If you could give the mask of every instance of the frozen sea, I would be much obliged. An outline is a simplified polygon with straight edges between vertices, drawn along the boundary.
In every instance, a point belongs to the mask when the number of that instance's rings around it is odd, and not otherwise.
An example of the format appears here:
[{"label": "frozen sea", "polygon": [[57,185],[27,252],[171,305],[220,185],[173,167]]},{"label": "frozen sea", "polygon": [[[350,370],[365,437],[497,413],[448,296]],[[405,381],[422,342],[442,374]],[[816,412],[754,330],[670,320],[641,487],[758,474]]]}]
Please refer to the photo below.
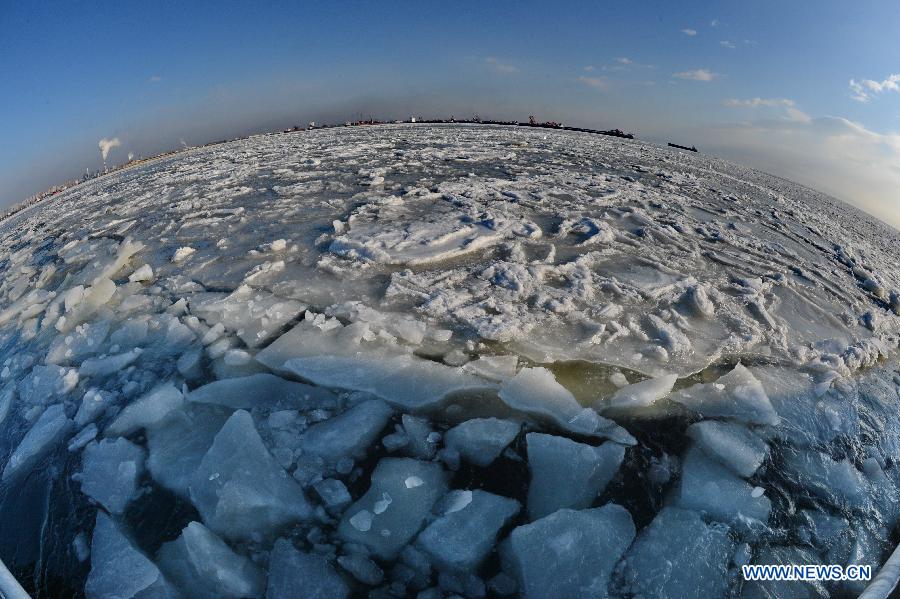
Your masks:
[{"label": "frozen sea", "polygon": [[29,592],[38,597],[584,597],[841,597],[859,594],[861,583],[744,583],[740,565],[786,563],[880,565],[896,544],[900,486],[900,233],[869,216],[799,185],[714,158],[629,140],[545,129],[464,125],[386,125],[267,135],[191,150],[90,181],[0,223],[0,558]]}]

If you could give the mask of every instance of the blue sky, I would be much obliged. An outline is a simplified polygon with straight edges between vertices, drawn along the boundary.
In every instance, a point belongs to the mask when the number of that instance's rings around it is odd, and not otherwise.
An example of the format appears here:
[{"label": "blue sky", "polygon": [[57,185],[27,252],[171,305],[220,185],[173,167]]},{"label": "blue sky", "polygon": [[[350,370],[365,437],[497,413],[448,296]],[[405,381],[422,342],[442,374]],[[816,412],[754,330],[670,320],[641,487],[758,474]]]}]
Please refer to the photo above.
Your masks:
[{"label": "blue sky", "polygon": [[892,1],[661,1],[601,2],[322,2],[288,3],[186,2],[32,3],[3,1],[0,17],[0,205],[11,204],[39,190],[102,164],[98,140],[117,138],[121,144],[108,150],[110,164],[172,148],[310,121],[341,121],[362,116],[397,118],[412,114],[526,118],[529,114],[577,125],[626,128],[649,140],[694,143],[704,150],[796,180],[838,196],[900,227],[900,27],[900,11]]}]

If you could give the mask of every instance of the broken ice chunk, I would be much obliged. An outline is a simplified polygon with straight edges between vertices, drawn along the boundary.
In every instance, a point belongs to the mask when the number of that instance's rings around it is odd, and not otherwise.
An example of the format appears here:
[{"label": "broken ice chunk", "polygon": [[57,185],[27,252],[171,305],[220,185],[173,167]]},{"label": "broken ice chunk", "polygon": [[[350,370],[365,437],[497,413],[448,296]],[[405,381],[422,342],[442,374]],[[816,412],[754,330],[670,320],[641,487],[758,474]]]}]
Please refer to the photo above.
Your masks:
[{"label": "broken ice chunk", "polygon": [[64,440],[73,427],[73,423],[65,414],[64,406],[60,403],[47,408],[29,430],[11,455],[3,471],[2,480],[7,481],[20,474],[26,473],[47,453]]},{"label": "broken ice chunk", "polygon": [[292,381],[267,373],[260,373],[248,376],[218,380],[198,388],[186,395],[189,401],[225,406],[234,409],[251,409],[255,407],[307,409],[318,408],[332,408],[336,402],[336,395],[326,389]]},{"label": "broken ice chunk", "polygon": [[158,553],[158,562],[168,579],[182,590],[187,597],[199,599],[253,598],[261,597],[265,586],[265,574],[247,558],[237,554],[224,542],[208,529],[198,522],[190,522],[177,539],[163,544]]},{"label": "broken ice chunk", "polygon": [[299,446],[305,454],[311,454],[323,458],[325,462],[333,467],[341,460],[347,458],[356,459],[364,457],[366,449],[375,441],[387,424],[394,411],[382,400],[367,400],[332,418],[311,426],[299,439]]},{"label": "broken ice chunk", "polygon": [[147,466],[155,482],[184,497],[189,498],[189,484],[203,457],[212,445],[215,436],[227,419],[227,414],[224,410],[196,408],[172,414],[165,422],[165,426],[152,427],[146,431],[148,455]]},{"label": "broken ice chunk", "polygon": [[637,442],[627,431],[610,420],[602,417],[589,408],[582,408],[570,391],[557,382],[552,372],[542,367],[522,368],[516,376],[502,384],[499,394],[501,400],[514,409],[524,413],[548,418],[567,431],[585,435],[609,438],[625,444],[633,445]]},{"label": "broken ice chunk", "polygon": [[86,391],[83,397],[80,405],[75,417],[75,422],[77,426],[83,426],[88,423],[92,422],[102,414],[112,402],[114,397],[111,393],[91,388]]},{"label": "broken ice chunk", "polygon": [[641,408],[650,406],[670,393],[678,375],[672,374],[649,379],[625,386],[619,389],[606,401],[602,401],[597,404],[598,409],[603,407],[620,408]]},{"label": "broken ice chunk", "polygon": [[97,425],[91,423],[79,432],[70,440],[67,448],[69,452],[74,452],[80,450],[93,440],[95,439],[98,433]]},{"label": "broken ice chunk", "polygon": [[33,404],[47,404],[54,398],[65,394],[71,391],[77,386],[79,379],[77,370],[53,365],[35,365],[30,373],[23,378],[19,384],[19,396],[25,402]]},{"label": "broken ice chunk", "polygon": [[110,325],[107,321],[95,323],[86,323],[78,327],[69,334],[56,336],[51,343],[45,360],[46,364],[65,365],[79,364],[84,358],[98,353],[109,332]]},{"label": "broken ice chunk", "polygon": [[761,383],[749,370],[739,363],[731,372],[719,378],[716,382],[707,384],[698,384],[670,395],[670,399],[706,417],[721,417],[754,424],[777,425],[779,419]]},{"label": "broken ice chunk", "polygon": [[212,445],[195,472],[190,485],[190,496],[207,526],[215,532],[229,539],[246,538],[253,534],[269,534],[290,523],[307,519],[311,514],[311,508],[298,485],[276,461],[265,447],[248,412],[238,409],[228,420],[215,437]]},{"label": "broken ice chunk", "polygon": [[134,496],[137,490],[139,477],[143,471],[146,454],[144,449],[122,438],[113,440],[106,439],[88,444],[82,454],[83,464],[80,476],[82,492],[89,496],[106,508],[111,514],[121,514]]},{"label": "broken ice chunk", "polygon": [[172,263],[179,264],[183,262],[193,254],[197,251],[189,246],[185,246],[177,249],[174,254],[172,259]]},{"label": "broken ice chunk", "polygon": [[530,524],[517,527],[511,534],[505,552],[505,569],[517,577],[520,594],[529,599],[543,599],[549,597],[607,597],[609,580],[614,567],[635,536],[635,528],[629,513],[619,505],[608,504],[599,508],[578,511],[563,509]]},{"label": "broken ice chunk", "polygon": [[[382,458],[373,472],[370,487],[366,494],[345,511],[338,529],[339,536],[346,542],[359,543],[369,547],[372,552],[383,559],[394,559],[401,549],[420,531],[436,500],[447,492],[447,477],[438,463],[425,462],[408,458]],[[375,504],[383,500],[385,493],[392,498],[391,504],[380,513],[375,513]],[[409,484],[414,476],[416,484]],[[362,520],[359,516],[362,512],[366,515]]]},{"label": "broken ice chunk", "polygon": [[256,289],[243,285],[226,297],[204,302],[192,303],[193,312],[211,323],[220,324],[237,334],[249,347],[256,347],[264,343],[303,312],[307,307],[295,300],[281,298],[269,292]]},{"label": "broken ice chunk", "polygon": [[526,437],[529,470],[531,474],[531,481],[529,485],[527,505],[530,518],[535,520],[563,508],[579,509],[589,507],[617,472],[624,458],[624,447],[616,443],[608,442],[598,447],[576,442],[566,438],[538,433],[528,433]]},{"label": "broken ice chunk", "polygon": [[721,524],[706,524],[696,512],[666,506],[660,511],[649,525],[643,529],[623,558],[625,580],[634,596],[655,597],[723,597],[727,595],[729,561],[734,551],[734,542],[729,536],[729,528]]},{"label": "broken ice chunk", "polygon": [[130,282],[148,282],[153,280],[154,274],[150,265],[144,264],[132,273],[130,274],[128,278]]},{"label": "broken ice chunk", "polygon": [[765,495],[753,497],[753,487],[728,469],[705,455],[699,448],[691,447],[684,458],[681,479],[676,488],[673,497],[676,506],[701,512],[713,519],[736,526],[745,527],[765,524],[771,511],[771,502]]},{"label": "broken ice chunk", "polygon": [[78,370],[79,375],[86,377],[90,376],[99,377],[108,376],[121,371],[139,358],[143,350],[140,348],[136,348],[120,354],[96,357],[86,359],[81,365]]},{"label": "broken ice chunk", "polygon": [[91,547],[91,569],[85,585],[85,594],[90,599],[154,597],[177,597],[178,593],[171,586],[154,563],[135,547],[108,515],[98,509]]},{"label": "broken ice chunk", "polygon": [[269,559],[268,585],[266,592],[266,599],[346,599],[350,592],[348,586],[325,557],[319,554],[300,552],[286,539],[279,539],[275,544]]},{"label": "broken ice chunk", "polygon": [[314,484],[314,489],[324,505],[330,510],[334,511],[338,511],[349,505],[352,499],[344,483],[336,479],[325,479]]},{"label": "broken ice chunk", "polygon": [[444,437],[445,447],[458,451],[461,457],[467,461],[478,466],[485,467],[495,460],[500,454],[517,436],[521,425],[513,421],[494,418],[479,418],[466,421],[447,431]]},{"label": "broken ice chunk", "polygon": [[431,557],[438,568],[453,571],[475,571],[493,548],[498,534],[520,510],[520,504],[515,500],[478,490],[472,491],[451,491],[448,495],[450,505],[443,515],[424,529],[418,537],[416,544]]},{"label": "broken ice chunk", "polygon": [[710,457],[724,465],[740,476],[747,478],[753,475],[768,455],[768,444],[745,427],[731,423],[708,420],[692,424],[687,430],[687,434],[698,443],[699,447]]},{"label": "broken ice chunk", "polygon": [[181,408],[184,403],[182,392],[169,382],[158,387],[135,401],[122,410],[119,414],[107,427],[103,433],[107,436],[123,436],[128,435],[142,428],[150,428],[164,421],[172,412]]}]

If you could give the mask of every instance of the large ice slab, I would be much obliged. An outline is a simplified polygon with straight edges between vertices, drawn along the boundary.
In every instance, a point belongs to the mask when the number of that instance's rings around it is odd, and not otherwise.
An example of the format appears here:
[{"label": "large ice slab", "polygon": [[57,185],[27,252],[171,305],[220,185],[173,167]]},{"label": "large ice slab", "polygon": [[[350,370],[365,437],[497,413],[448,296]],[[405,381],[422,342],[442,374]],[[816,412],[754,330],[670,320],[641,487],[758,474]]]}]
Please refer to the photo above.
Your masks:
[{"label": "large ice slab", "polygon": [[425,528],[418,536],[416,544],[431,557],[436,567],[450,571],[472,571],[478,568],[493,548],[500,530],[519,512],[521,506],[517,501],[480,490],[453,490],[440,502],[443,512],[441,516]]},{"label": "large ice slab", "polygon": [[571,598],[608,596],[610,576],[617,562],[634,538],[635,528],[630,515],[624,508],[615,504],[608,504],[599,508],[578,511],[563,509],[530,524],[518,527],[510,534],[507,556],[508,567],[517,578],[521,595],[530,599],[542,599],[548,597]]},{"label": "large ice slab", "polygon": [[375,468],[368,492],[345,511],[338,528],[338,534],[344,541],[364,544],[376,555],[384,559],[393,559],[405,545],[411,541],[424,525],[433,505],[447,490],[447,477],[438,463],[421,461],[408,458],[383,458]]},{"label": "large ice slab", "polygon": [[260,373],[242,377],[230,378],[211,382],[192,391],[187,396],[188,401],[220,405],[234,409],[250,410],[255,407],[298,409],[332,408],[336,401],[335,395],[326,389],[292,381],[267,373]]},{"label": "large ice slab", "polygon": [[158,553],[158,564],[169,580],[179,588],[184,596],[193,599],[237,599],[262,597],[265,587],[265,573],[246,557],[237,554],[223,541],[199,522],[190,522],[178,538],[162,545]]},{"label": "large ice slab", "polygon": [[535,520],[563,508],[580,509],[589,507],[616,474],[624,458],[625,447],[613,442],[608,442],[598,447],[576,442],[566,438],[539,433],[529,433],[526,437],[529,470],[531,475],[528,491],[527,507],[530,519]]},{"label": "large ice slab", "polygon": [[111,514],[121,514],[137,491],[139,478],[143,471],[147,452],[140,446],[134,444],[123,438],[113,439],[103,439],[98,442],[91,442],[85,448],[82,455],[83,463],[80,478],[82,491],[106,508]]},{"label": "large ice slab", "polygon": [[212,445],[195,472],[190,485],[190,496],[207,526],[213,531],[229,539],[245,538],[255,534],[272,534],[288,524],[309,518],[312,511],[300,487],[276,461],[265,447],[248,412],[238,409],[228,420],[215,437]]},{"label": "large ice slab", "polygon": [[151,428],[161,423],[173,413],[181,408],[185,402],[182,392],[169,382],[160,386],[126,406],[106,428],[103,433],[108,436],[122,436],[130,434],[144,428]]},{"label": "large ice slab", "polygon": [[677,484],[673,494],[674,504],[679,507],[698,511],[715,520],[737,526],[758,526],[766,523],[771,511],[771,501],[763,494],[755,492],[755,488],[718,462],[708,457],[699,448],[693,447],[688,450],[683,460],[681,480]]},{"label": "large ice slab", "polygon": [[153,562],[133,545],[110,516],[101,511],[97,511],[91,546],[91,567],[85,587],[85,595],[91,599],[107,599],[113,597],[126,599],[137,598],[169,598],[174,599],[179,596]]},{"label": "large ice slab", "polygon": [[409,410],[422,409],[439,404],[455,393],[476,393],[495,389],[495,383],[467,373],[461,369],[448,366],[414,356],[406,349],[374,339],[367,342],[368,325],[359,322],[344,326],[332,321],[315,323],[305,320],[256,355],[256,359],[273,370],[287,373],[324,386],[369,392],[396,406]]},{"label": "large ice slab", "polygon": [[321,457],[328,464],[332,466],[344,458],[357,459],[364,457],[367,448],[371,446],[386,426],[393,412],[392,407],[380,400],[366,400],[337,416],[312,426],[299,438],[298,445],[304,453]]},{"label": "large ice slab", "polygon": [[12,480],[19,475],[27,473],[43,456],[51,451],[64,440],[73,428],[73,422],[66,416],[64,406],[60,404],[56,404],[46,409],[28,431],[11,455],[3,470],[2,481]]},{"label": "large ice slab", "polygon": [[669,507],[665,507],[658,513],[650,524],[642,530],[623,558],[625,580],[634,596],[676,599],[689,596],[702,597],[722,597],[727,595],[729,563],[734,552],[734,541],[730,538],[728,526],[720,524],[706,524],[697,512]]},{"label": "large ice slab", "polygon": [[147,467],[156,482],[183,497],[189,497],[189,486],[195,472],[212,444],[215,437],[227,420],[227,412],[221,409],[197,407],[190,410],[181,411],[173,414],[165,421],[165,425],[152,427],[146,431],[148,455]]},{"label": "large ice slab", "polygon": [[500,454],[518,435],[521,425],[514,421],[495,418],[478,418],[466,421],[452,428],[445,433],[444,438],[445,447],[457,451],[463,459],[478,466],[485,467],[495,460]]},{"label": "large ice slab", "polygon": [[698,384],[670,395],[670,399],[706,417],[721,417],[754,424],[764,424],[773,425],[778,424],[779,419],[760,381],[742,364],[738,364],[731,372],[722,376],[714,383]]},{"label": "large ice slab", "polygon": [[522,368],[516,376],[502,384],[499,393],[501,400],[514,409],[526,414],[546,418],[563,429],[578,434],[609,438],[632,446],[636,441],[626,430],[611,420],[601,417],[592,409],[582,407],[570,391],[557,382],[552,372],[542,367]]},{"label": "large ice slab", "polygon": [[266,599],[346,599],[350,593],[348,585],[337,572],[326,557],[318,554],[298,551],[288,539],[279,539],[275,544],[269,558],[269,566]]}]

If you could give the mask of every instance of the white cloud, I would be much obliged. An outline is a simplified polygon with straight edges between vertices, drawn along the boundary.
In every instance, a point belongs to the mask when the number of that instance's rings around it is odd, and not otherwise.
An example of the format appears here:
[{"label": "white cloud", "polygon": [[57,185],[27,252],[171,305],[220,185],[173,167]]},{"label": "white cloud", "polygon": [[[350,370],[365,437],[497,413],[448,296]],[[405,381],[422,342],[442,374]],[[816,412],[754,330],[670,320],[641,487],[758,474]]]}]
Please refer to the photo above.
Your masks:
[{"label": "white cloud", "polygon": [[577,79],[586,85],[596,89],[602,89],[606,87],[607,83],[605,79],[601,78],[593,77],[581,76]]},{"label": "white cloud", "polygon": [[595,70],[595,66],[593,65],[588,65],[583,68],[584,71],[590,72]]},{"label": "white cloud", "polygon": [[518,71],[518,68],[513,65],[506,63],[495,57],[488,57],[484,60],[491,68],[498,72],[503,73],[513,73]]},{"label": "white cloud", "polygon": [[148,82],[153,83],[159,82],[162,81],[162,77],[159,75],[153,75],[148,78]]},{"label": "white cloud", "polygon": [[719,21],[718,19],[714,19],[710,22],[710,26],[712,27],[716,27],[719,25]]},{"label": "white cloud", "polygon": [[687,28],[679,30],[682,31],[680,32],[690,37],[696,36],[698,32],[696,30],[688,28]]},{"label": "white cloud", "polygon": [[724,106],[735,108],[749,108],[754,109],[762,107],[775,108],[783,108],[785,112],[785,116],[788,120],[802,122],[808,122],[812,119],[807,114],[798,108],[793,100],[785,98],[764,98],[756,97],[749,99],[729,99],[724,102]]},{"label": "white cloud", "polygon": [[101,154],[103,161],[105,162],[109,153],[112,148],[116,147],[121,146],[121,142],[118,137],[110,139],[104,138],[99,140],[98,144]]},{"label": "white cloud", "polygon": [[720,77],[720,74],[704,69],[696,69],[688,71],[674,73],[673,76],[674,77],[686,80],[708,82]]},{"label": "white cloud", "polygon": [[736,49],[736,45],[732,42],[727,40],[723,40],[719,42],[721,46],[730,49]]},{"label": "white cloud", "polygon": [[849,85],[851,90],[851,98],[861,102],[869,102],[873,95],[888,91],[900,91],[900,74],[892,74],[885,79],[881,81],[866,79],[858,81],[854,79],[850,79]]},{"label": "white cloud", "polygon": [[626,57],[619,57],[615,59],[617,63],[624,65],[629,65],[634,64],[632,60]]}]

